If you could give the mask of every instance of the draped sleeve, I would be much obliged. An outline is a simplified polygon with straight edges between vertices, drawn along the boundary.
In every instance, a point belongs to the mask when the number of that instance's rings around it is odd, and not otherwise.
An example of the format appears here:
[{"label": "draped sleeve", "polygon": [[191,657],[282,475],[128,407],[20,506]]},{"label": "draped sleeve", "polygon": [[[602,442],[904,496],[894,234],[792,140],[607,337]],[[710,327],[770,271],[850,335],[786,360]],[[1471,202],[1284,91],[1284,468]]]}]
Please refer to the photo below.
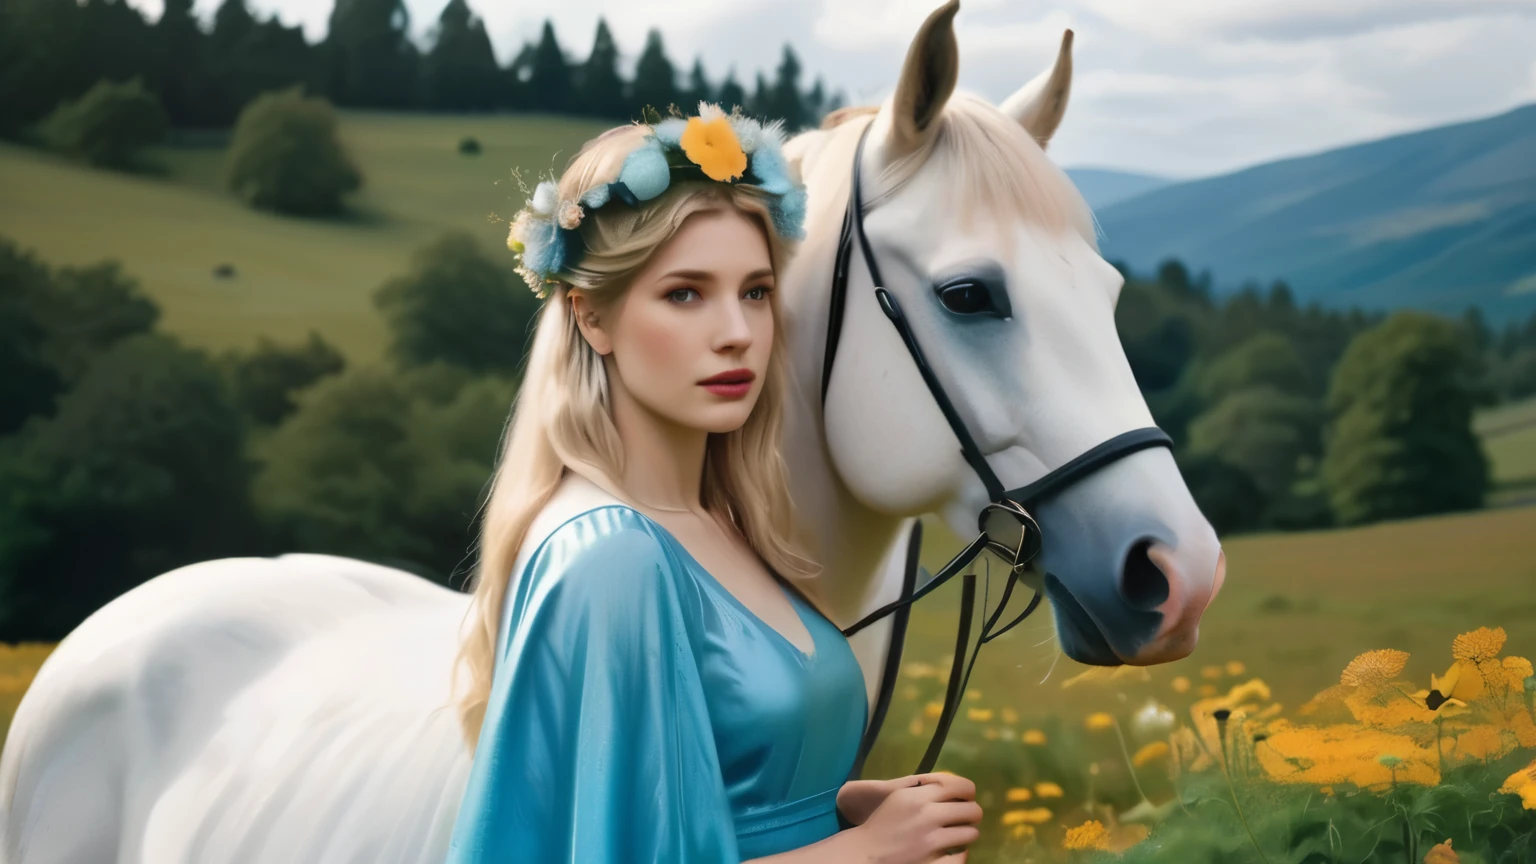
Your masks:
[{"label": "draped sleeve", "polygon": [[449,864],[511,864],[515,862],[669,862],[699,864],[739,861],[730,805],[725,789],[694,648],[700,636],[697,612],[690,616],[685,598],[688,576],[636,514],[615,507],[574,518],[551,534],[514,586],[503,648],[448,858]]}]

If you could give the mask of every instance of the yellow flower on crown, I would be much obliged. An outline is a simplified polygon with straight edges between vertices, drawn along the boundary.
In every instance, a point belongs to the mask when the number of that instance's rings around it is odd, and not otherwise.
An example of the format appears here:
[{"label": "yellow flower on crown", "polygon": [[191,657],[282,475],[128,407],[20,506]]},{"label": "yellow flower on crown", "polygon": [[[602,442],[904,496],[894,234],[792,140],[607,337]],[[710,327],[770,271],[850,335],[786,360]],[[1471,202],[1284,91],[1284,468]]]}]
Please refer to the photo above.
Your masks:
[{"label": "yellow flower on crown", "polygon": [[747,168],[747,157],[728,119],[719,115],[708,121],[696,116],[689,119],[680,139],[681,146],[688,159],[698,165],[705,175],[714,180],[724,182],[742,176]]}]

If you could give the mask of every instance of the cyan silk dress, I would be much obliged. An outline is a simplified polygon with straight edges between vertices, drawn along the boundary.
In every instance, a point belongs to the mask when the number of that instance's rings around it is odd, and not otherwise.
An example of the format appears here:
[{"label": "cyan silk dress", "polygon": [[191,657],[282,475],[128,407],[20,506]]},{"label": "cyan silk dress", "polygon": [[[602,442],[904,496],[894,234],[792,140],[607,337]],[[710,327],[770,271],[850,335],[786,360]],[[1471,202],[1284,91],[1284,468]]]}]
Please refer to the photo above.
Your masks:
[{"label": "cyan silk dress", "polygon": [[784,590],[815,642],[807,655],[735,599],[664,527],[628,506],[612,504],[585,510],[549,533],[510,587],[491,696],[448,857],[449,864],[512,864],[516,862],[732,864],[808,845],[839,831],[835,796],[851,769],[868,714],[864,677],[842,632],[786,585]]}]

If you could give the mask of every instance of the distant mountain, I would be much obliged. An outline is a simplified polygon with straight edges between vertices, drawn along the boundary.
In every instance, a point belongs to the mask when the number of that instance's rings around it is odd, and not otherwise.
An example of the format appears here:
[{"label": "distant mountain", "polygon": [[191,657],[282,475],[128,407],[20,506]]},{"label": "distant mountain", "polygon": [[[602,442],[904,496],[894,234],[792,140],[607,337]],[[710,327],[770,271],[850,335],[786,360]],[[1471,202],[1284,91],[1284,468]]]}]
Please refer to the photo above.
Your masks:
[{"label": "distant mountain", "polygon": [[1165,257],[1178,256],[1195,271],[1210,267],[1218,289],[1230,289],[1247,280],[1285,279],[1301,299],[1371,308],[1415,307],[1454,313],[1476,304],[1495,322],[1536,311],[1536,104],[1486,119],[1444,126],[1258,166],[1216,177],[1176,183],[1104,207],[1097,212],[1104,255],[1146,273]]},{"label": "distant mountain", "polygon": [[1098,210],[1175,182],[1169,178],[1110,169],[1094,168],[1067,168],[1066,172],[1082,194],[1091,208]]}]

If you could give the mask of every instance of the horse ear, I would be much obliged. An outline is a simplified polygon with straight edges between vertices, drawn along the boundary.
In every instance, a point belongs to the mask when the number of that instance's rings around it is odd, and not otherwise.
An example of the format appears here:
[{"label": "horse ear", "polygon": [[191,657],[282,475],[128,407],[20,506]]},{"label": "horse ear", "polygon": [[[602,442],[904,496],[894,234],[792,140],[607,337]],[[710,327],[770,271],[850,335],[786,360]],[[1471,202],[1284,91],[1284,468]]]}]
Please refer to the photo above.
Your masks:
[{"label": "horse ear", "polygon": [[1072,56],[1073,31],[1069,29],[1064,32],[1061,44],[1054,66],[1037,76],[1002,103],[999,110],[1018,121],[1044,149],[1064,116],[1068,100],[1072,74]]},{"label": "horse ear", "polygon": [[953,28],[953,19],[959,8],[959,0],[951,0],[931,14],[920,28],[908,50],[894,95],[890,146],[887,157],[910,152],[922,144],[955,88],[958,76],[959,52]]}]

